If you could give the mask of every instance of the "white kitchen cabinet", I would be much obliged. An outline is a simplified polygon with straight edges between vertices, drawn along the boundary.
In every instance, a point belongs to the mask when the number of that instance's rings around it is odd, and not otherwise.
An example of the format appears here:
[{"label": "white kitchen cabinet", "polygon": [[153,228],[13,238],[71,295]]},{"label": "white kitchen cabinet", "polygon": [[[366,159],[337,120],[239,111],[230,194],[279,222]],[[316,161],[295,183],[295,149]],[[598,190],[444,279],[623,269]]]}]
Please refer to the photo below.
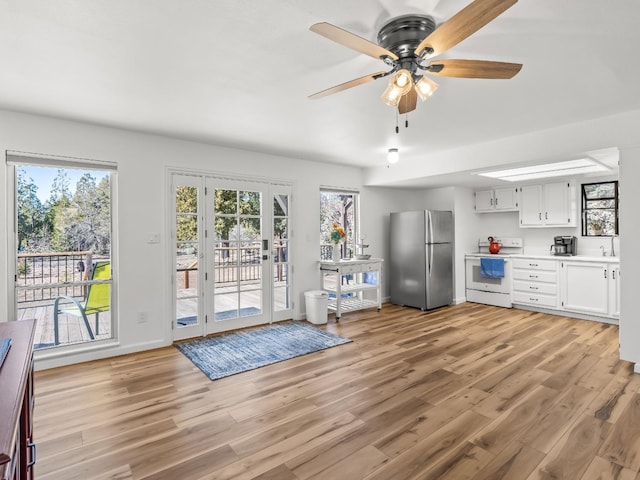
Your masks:
[{"label": "white kitchen cabinet", "polygon": [[506,187],[502,188],[496,188],[488,190],[477,191],[474,193],[475,197],[475,211],[479,213],[515,211],[518,211],[518,189],[514,187]]},{"label": "white kitchen cabinet", "polygon": [[608,312],[610,317],[619,318],[620,314],[620,268],[619,264],[610,264],[608,272],[609,288],[609,305]]},{"label": "white kitchen cabinet", "polygon": [[608,316],[609,312],[609,265],[605,263],[576,261],[562,261],[561,265],[562,277],[562,300],[561,305],[564,310],[595,315]]},{"label": "white kitchen cabinet", "polygon": [[513,303],[554,309],[558,308],[558,262],[554,260],[543,260],[535,258],[525,258],[513,258]]},{"label": "white kitchen cabinet", "polygon": [[558,182],[547,184],[520,186],[520,227],[541,227],[576,226],[576,210],[577,200],[575,196],[575,185],[571,182]]}]

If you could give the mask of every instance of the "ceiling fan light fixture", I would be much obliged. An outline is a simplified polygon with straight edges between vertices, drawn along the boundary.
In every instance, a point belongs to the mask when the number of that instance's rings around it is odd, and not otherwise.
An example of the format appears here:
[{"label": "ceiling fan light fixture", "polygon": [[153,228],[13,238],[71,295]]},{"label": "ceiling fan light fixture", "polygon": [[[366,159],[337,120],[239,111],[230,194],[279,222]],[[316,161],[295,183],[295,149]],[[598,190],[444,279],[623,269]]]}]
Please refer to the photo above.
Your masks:
[{"label": "ceiling fan light fixture", "polygon": [[421,99],[423,101],[427,100],[438,88],[439,86],[436,82],[425,76],[424,76],[415,84],[415,89],[418,95]]},{"label": "ceiling fan light fixture", "polygon": [[390,148],[389,150],[388,148],[387,158],[387,162],[390,164],[394,164],[398,163],[399,159],[399,152],[398,148]]},{"label": "ceiling fan light fixture", "polygon": [[411,73],[405,69],[401,69],[392,76],[386,89],[381,96],[382,100],[388,105],[396,107],[399,103],[402,96],[404,95],[412,88],[413,84]]}]

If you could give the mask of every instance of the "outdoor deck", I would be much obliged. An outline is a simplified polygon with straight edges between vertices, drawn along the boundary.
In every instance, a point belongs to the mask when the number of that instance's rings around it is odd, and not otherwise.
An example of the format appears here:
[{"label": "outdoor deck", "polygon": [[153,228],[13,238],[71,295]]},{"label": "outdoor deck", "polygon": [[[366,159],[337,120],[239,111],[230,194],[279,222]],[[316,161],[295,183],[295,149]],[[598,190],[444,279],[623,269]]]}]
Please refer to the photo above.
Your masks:
[{"label": "outdoor deck", "polygon": [[[90,252],[69,252],[54,254],[19,254],[18,274],[17,319],[37,319],[34,343],[36,349],[55,347],[54,318],[54,301],[59,296],[71,296],[82,303],[87,287],[82,282],[88,280],[84,269],[98,258]],[[216,284],[214,319],[221,321],[251,315],[272,309],[271,305],[265,305],[261,289],[261,263],[255,259],[254,248],[242,249],[240,268],[236,268],[235,252],[231,251],[217,258],[214,280]],[[176,307],[178,327],[192,324],[197,321],[198,303],[201,297],[197,292],[198,278],[197,255],[179,255],[176,267],[177,276]],[[79,344],[92,341],[82,317],[60,313],[58,319],[59,345]],[[287,265],[275,264],[273,271],[273,308],[277,311],[288,309],[290,295]],[[113,338],[112,311],[99,312],[99,331],[95,332],[95,314],[87,315],[96,340],[104,340]],[[284,259],[284,253],[277,256]]]},{"label": "outdoor deck", "polygon": [[[54,346],[54,318],[52,301],[38,305],[33,304],[29,305],[22,304],[18,306],[17,313],[17,320],[30,319],[36,319],[37,321],[34,342],[34,347],[38,349],[52,347]],[[91,341],[89,334],[85,326],[82,318],[70,315],[59,314],[59,337],[60,345],[76,344]],[[103,312],[99,314],[99,331],[95,338],[96,340],[111,339],[111,316],[110,312]],[[88,317],[92,329],[95,329],[95,314]]]}]

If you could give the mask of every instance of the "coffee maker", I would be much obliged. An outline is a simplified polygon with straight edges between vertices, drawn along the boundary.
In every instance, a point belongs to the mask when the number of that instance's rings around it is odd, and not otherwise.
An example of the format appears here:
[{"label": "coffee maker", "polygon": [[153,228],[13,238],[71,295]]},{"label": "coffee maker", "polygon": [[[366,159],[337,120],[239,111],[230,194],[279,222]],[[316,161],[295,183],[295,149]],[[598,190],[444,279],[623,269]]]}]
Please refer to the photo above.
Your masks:
[{"label": "coffee maker", "polygon": [[552,255],[566,256],[577,255],[577,238],[574,236],[554,236],[554,244],[550,246],[550,251]]}]

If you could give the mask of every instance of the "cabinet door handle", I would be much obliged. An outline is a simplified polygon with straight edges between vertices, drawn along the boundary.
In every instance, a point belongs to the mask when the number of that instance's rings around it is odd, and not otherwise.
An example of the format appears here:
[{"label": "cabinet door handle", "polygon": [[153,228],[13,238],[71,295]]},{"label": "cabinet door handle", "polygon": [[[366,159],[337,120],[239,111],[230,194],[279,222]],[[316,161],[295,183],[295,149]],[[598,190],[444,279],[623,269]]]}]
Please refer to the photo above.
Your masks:
[{"label": "cabinet door handle", "polygon": [[613,270],[612,273],[612,279],[614,279],[615,281],[616,277],[615,270]]},{"label": "cabinet door handle", "polygon": [[539,212],[539,220],[543,219],[542,218],[541,212]]},{"label": "cabinet door handle", "polygon": [[536,302],[540,299],[535,298],[531,298],[528,300],[532,301],[536,301]]},{"label": "cabinet door handle", "polygon": [[494,199],[492,198],[490,198],[490,205],[493,206],[494,204]]},{"label": "cabinet door handle", "polygon": [[532,267],[537,267],[538,265],[539,264],[531,263],[528,265]]},{"label": "cabinet door handle", "polygon": [[540,288],[538,287],[530,286],[529,288],[533,290],[537,290]]},{"label": "cabinet door handle", "polygon": [[31,452],[30,457],[32,458],[31,459],[26,466],[31,467],[36,464],[36,447],[35,443],[31,442],[27,445]]},{"label": "cabinet door handle", "polygon": [[537,279],[539,277],[536,275],[529,275],[529,277],[533,279]]},{"label": "cabinet door handle", "polygon": [[498,204],[498,198],[495,198],[495,206],[499,205]]},{"label": "cabinet door handle", "polygon": [[548,212],[545,212],[545,220],[548,220]]},{"label": "cabinet door handle", "polygon": [[607,276],[607,271],[608,270],[604,269],[604,277],[606,280]]}]

